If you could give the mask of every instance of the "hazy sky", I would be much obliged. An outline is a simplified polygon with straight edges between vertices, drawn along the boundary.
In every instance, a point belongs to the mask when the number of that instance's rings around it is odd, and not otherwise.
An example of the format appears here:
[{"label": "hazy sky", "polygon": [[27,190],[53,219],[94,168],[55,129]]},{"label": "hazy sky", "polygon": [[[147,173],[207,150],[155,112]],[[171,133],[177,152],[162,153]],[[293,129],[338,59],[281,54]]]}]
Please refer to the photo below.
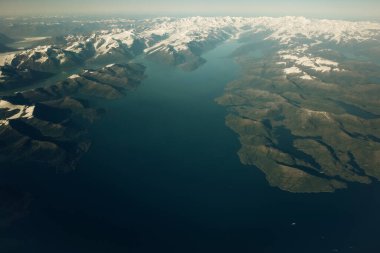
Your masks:
[{"label": "hazy sky", "polygon": [[380,0],[181,0],[74,0],[0,0],[0,15],[50,14],[110,14],[143,15],[180,15],[238,15],[249,16],[266,15],[270,16],[289,15],[300,15],[316,17],[335,17],[358,18],[380,18]]}]

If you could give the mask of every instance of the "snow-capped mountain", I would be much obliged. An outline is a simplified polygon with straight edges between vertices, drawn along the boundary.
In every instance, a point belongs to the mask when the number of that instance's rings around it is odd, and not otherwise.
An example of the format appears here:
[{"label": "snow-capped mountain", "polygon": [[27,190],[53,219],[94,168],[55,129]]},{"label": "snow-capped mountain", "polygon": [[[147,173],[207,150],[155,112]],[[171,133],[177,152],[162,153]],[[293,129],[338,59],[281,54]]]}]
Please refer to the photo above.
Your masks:
[{"label": "snow-capped mountain", "polygon": [[[188,18],[160,18],[141,20],[134,23],[130,21],[123,27],[124,23],[111,25],[119,27],[84,34],[66,35],[59,44],[41,46],[13,54],[0,56],[0,65],[8,65],[19,71],[31,70],[45,72],[55,72],[62,68],[71,67],[90,61],[107,63],[127,61],[141,54],[145,55],[149,58],[191,70],[196,68],[203,63],[202,53],[229,39],[249,39],[259,35],[262,40],[272,41],[289,51],[279,53],[280,61],[292,61],[298,64],[285,72],[290,73],[296,71],[297,66],[302,62],[315,70],[327,70],[329,67],[322,64],[320,60],[305,55],[314,46],[320,46],[329,43],[342,45],[353,43],[367,43],[380,41],[380,23],[370,22],[356,22],[336,20],[314,19],[309,19],[302,17],[282,17],[278,18],[264,17],[251,18],[235,17],[190,17]],[[7,77],[4,71],[0,82],[6,82]],[[304,78],[309,78],[306,74]]]},{"label": "snow-capped mountain", "polygon": [[52,45],[47,46],[39,46],[33,49],[27,50],[23,52],[17,54],[9,61],[9,65],[10,65],[18,69],[30,69],[38,71],[49,72],[54,72],[61,67],[71,67],[76,65],[81,62],[81,58],[77,54],[63,49]]},{"label": "snow-capped mountain", "polygon": [[[165,19],[137,34],[145,40],[149,46],[144,51],[149,54],[159,51],[166,51],[170,52],[171,49],[177,52],[191,50],[194,43],[205,43],[211,41],[218,42],[233,38],[238,38],[247,33],[255,34],[262,33],[268,34],[264,39],[276,41],[288,45],[296,42],[302,39],[337,43],[360,42],[368,40],[378,40],[380,35],[380,24],[369,22],[355,22],[335,20],[327,20],[309,19],[302,17],[288,17],[274,18],[268,17],[250,18],[228,17],[190,17],[192,18],[172,19]],[[158,42],[152,38],[160,38]]]},{"label": "snow-capped mountain", "polygon": [[68,45],[65,50],[79,54],[87,53],[87,56],[92,56],[96,60],[108,57],[115,57],[132,58],[142,52],[143,42],[141,42],[140,38],[135,34],[133,30],[117,29],[113,29],[111,30],[103,30],[92,34],[88,36],[74,36],[70,35],[66,37],[67,42]]}]

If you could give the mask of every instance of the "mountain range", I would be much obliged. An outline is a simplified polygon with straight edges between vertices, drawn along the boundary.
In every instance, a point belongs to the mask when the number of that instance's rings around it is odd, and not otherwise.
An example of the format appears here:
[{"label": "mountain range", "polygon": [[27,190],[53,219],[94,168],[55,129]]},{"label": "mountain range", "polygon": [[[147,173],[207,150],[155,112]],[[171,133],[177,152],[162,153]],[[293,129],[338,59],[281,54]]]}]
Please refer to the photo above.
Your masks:
[{"label": "mountain range", "polygon": [[[231,17],[192,17],[188,18],[160,18],[141,20],[129,20],[126,24],[122,22],[111,23],[109,29],[93,31],[86,33],[69,34],[43,40],[36,47],[0,56],[0,82],[3,87],[28,85],[32,80],[38,80],[60,71],[92,63],[98,64],[103,63],[125,62],[142,55],[150,59],[176,66],[185,70],[194,70],[206,61],[202,58],[202,54],[228,39],[238,39],[243,42],[269,41],[275,43],[279,46],[302,55],[290,56],[289,52],[283,51],[279,53],[281,59],[294,60],[298,65],[307,64],[311,67],[310,59],[304,59],[302,53],[314,48],[323,49],[324,46],[338,45],[347,47],[364,45],[370,58],[375,53],[377,57],[380,53],[377,48],[380,38],[380,24],[373,22],[353,22],[349,21],[309,19],[302,17],[285,17],[277,18],[263,17],[253,18]],[[311,59],[322,70],[326,60]],[[299,71],[293,68],[286,71],[295,72]],[[303,78],[309,78],[306,74]]]}]

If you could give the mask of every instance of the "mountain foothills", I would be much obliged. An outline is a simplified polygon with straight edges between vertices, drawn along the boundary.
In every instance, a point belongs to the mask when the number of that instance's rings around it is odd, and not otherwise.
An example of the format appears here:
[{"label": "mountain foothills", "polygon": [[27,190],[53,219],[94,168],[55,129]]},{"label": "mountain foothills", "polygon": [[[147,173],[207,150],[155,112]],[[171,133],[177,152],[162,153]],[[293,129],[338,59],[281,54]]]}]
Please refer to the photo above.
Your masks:
[{"label": "mountain foothills", "polygon": [[[0,27],[0,31],[15,38],[21,36],[13,31],[15,27],[29,36],[46,36],[22,48],[10,50],[14,42],[6,36],[0,36],[0,43],[8,52],[0,54],[0,91],[16,90],[16,94],[3,96],[0,101],[0,137],[3,144],[0,149],[2,162],[41,162],[65,170],[72,169],[80,157],[89,147],[89,141],[86,135],[87,126],[100,112],[85,102],[92,97],[118,98],[127,89],[134,88],[144,77],[144,66],[134,63],[124,64],[129,61],[137,61],[141,57],[175,66],[186,71],[195,70],[206,62],[202,54],[229,40],[237,40],[240,46],[231,55],[241,67],[241,76],[226,87],[225,94],[216,101],[227,108],[226,124],[240,136],[241,148],[238,153],[242,163],[257,167],[264,172],[270,184],[291,192],[329,192],[346,187],[353,182],[366,183],[380,179],[380,73],[380,23],[309,19],[303,17],[257,18],[225,17],[193,17],[189,18],[161,18],[138,20],[120,19],[100,20],[40,21],[25,23],[7,19]],[[40,80],[52,80],[60,74],[76,72],[57,83],[47,85]],[[17,91],[33,84],[39,86],[22,91]],[[57,27],[61,28],[62,34],[57,34]],[[27,34],[28,26],[34,34]],[[43,26],[48,34],[43,34]]]},{"label": "mountain foothills", "polygon": [[138,64],[131,63],[126,65],[116,64],[111,64],[97,70],[85,70],[79,74],[72,75],[63,81],[44,87],[18,92],[13,95],[3,97],[0,101],[1,118],[0,123],[0,138],[2,142],[0,149],[0,163],[25,164],[33,163],[66,171],[75,169],[77,161],[88,149],[91,143],[86,134],[89,126],[103,111],[90,106],[89,100],[95,98],[113,99],[122,97],[126,91],[135,89],[144,76],[145,67]]}]

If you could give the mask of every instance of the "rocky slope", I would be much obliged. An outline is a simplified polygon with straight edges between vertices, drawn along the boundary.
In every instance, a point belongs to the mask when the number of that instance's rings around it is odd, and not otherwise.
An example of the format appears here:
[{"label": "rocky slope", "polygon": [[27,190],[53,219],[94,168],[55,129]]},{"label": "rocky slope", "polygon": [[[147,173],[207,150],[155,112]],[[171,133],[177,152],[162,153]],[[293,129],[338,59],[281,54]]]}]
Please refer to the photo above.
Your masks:
[{"label": "rocky slope", "polygon": [[37,164],[66,171],[74,169],[79,159],[89,148],[91,143],[86,134],[87,128],[100,114],[101,110],[91,107],[89,103],[93,97],[110,99],[117,98],[124,95],[126,91],[135,89],[144,76],[144,66],[137,64],[131,64],[125,65],[113,64],[97,70],[86,70],[78,75],[74,75],[63,81],[50,86],[26,91],[10,96],[2,97],[0,101],[0,138],[2,145],[0,145],[0,162],[8,166],[12,164]]}]

